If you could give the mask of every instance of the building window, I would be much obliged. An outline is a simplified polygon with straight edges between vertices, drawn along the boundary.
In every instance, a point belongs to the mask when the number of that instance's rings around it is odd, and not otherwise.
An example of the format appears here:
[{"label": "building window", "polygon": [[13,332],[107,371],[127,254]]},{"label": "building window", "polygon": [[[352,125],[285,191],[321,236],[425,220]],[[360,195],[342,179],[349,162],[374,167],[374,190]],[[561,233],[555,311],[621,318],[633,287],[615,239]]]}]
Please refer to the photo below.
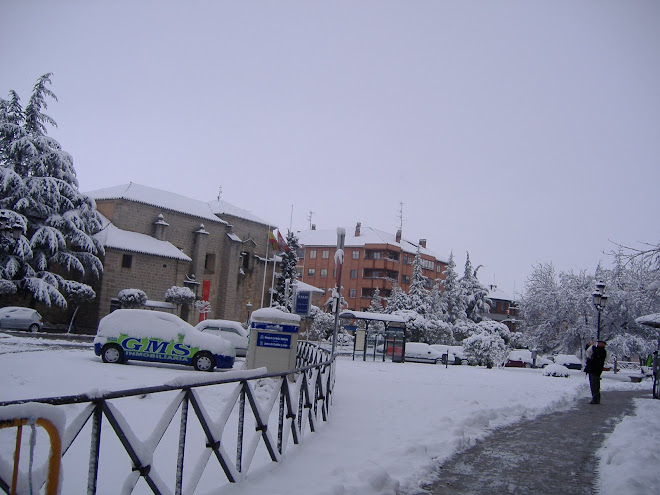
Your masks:
[{"label": "building window", "polygon": [[317,255],[317,254],[316,250],[310,250],[309,253],[309,258],[312,259],[316,259]]},{"label": "building window", "polygon": [[410,284],[410,276],[406,275],[402,275],[402,280],[400,281],[404,284]]},{"label": "building window", "polygon": [[327,269],[321,269],[320,272],[320,277],[323,278],[327,278]]},{"label": "building window", "polygon": [[352,259],[356,260],[359,259],[360,252],[357,250],[353,250],[352,253]]},{"label": "building window", "polygon": [[205,263],[204,265],[205,271],[212,273],[214,272],[216,260],[216,255],[212,253],[207,253],[205,257]]},{"label": "building window", "polygon": [[244,270],[248,270],[249,268],[249,253],[247,252],[243,252],[241,253],[242,265],[242,269]]},{"label": "building window", "polygon": [[299,259],[304,259],[305,257],[305,250],[303,249],[298,249],[297,251],[297,255]]},{"label": "building window", "polygon": [[315,275],[315,268],[309,268],[308,271],[307,276],[310,277],[314,277]]},{"label": "building window", "polygon": [[349,298],[354,298],[356,297],[357,289],[352,288],[354,289],[349,289]]},{"label": "building window", "polygon": [[358,277],[358,270],[350,270],[350,278],[353,279],[357,279]]},{"label": "building window", "polygon": [[329,250],[323,250],[322,253],[322,259],[328,259],[329,257]]},{"label": "building window", "polygon": [[123,254],[122,257],[122,265],[121,263],[122,268],[131,268],[132,266],[132,255],[128,254]]},{"label": "building window", "polygon": [[408,255],[404,255],[403,258],[403,263],[408,265],[412,265],[413,263],[413,259],[412,257]]}]

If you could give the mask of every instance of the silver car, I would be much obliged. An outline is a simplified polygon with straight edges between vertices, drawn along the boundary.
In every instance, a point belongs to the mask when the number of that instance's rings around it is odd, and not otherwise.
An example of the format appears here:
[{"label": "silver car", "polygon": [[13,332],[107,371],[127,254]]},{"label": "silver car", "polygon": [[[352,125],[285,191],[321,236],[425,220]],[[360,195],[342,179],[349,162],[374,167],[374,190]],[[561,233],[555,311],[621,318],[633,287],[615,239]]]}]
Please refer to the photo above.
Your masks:
[{"label": "silver car", "polygon": [[247,353],[248,343],[248,332],[243,327],[241,323],[235,321],[218,319],[207,319],[197,324],[196,328],[204,333],[220,336],[230,341],[236,350],[236,356],[245,357]]},{"label": "silver car", "polygon": [[11,307],[0,308],[0,329],[28,330],[33,333],[41,331],[43,328],[43,323],[42,316],[34,309],[23,307],[9,306]]}]

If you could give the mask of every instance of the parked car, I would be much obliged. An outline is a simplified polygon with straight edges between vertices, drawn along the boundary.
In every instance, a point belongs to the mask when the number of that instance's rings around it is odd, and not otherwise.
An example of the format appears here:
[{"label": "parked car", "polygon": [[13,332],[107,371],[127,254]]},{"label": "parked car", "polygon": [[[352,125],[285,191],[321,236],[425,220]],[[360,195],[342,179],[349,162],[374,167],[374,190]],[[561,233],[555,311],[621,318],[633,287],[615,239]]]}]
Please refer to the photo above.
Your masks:
[{"label": "parked car", "polygon": [[[526,349],[518,349],[511,351],[506,360],[504,366],[509,367],[531,368],[534,366],[534,362],[531,351]],[[536,360],[536,368],[542,368],[553,363],[551,360],[537,355]]]},{"label": "parked car", "polygon": [[236,321],[217,319],[207,319],[195,325],[197,329],[204,333],[220,336],[228,340],[234,346],[237,356],[245,357],[247,355],[248,343],[248,333],[241,323]]},{"label": "parked car", "polygon": [[[469,361],[465,358],[463,348],[462,346],[452,346],[441,344],[432,344],[431,347],[437,351],[440,352],[441,356],[448,354],[448,364],[453,365],[467,365]],[[444,358],[440,361],[445,364]]]},{"label": "parked car", "polygon": [[424,343],[411,342],[405,344],[405,361],[410,362],[428,363],[435,364],[439,363],[442,358],[442,354],[438,351],[434,349],[428,344]]},{"label": "parked car", "polygon": [[175,315],[157,311],[134,309],[118,309],[101,319],[94,341],[94,353],[108,363],[124,363],[130,359],[145,361],[191,365],[198,371],[212,371],[216,366],[220,369],[232,369],[235,359],[235,351],[230,342],[221,337],[203,333]]},{"label": "parked car", "polygon": [[43,330],[43,323],[42,316],[36,310],[25,307],[10,306],[0,309],[0,328],[4,329],[27,330],[34,333]]},{"label": "parked car", "polygon": [[580,359],[575,355],[561,354],[557,354],[554,358],[554,363],[557,364],[562,365],[569,369],[580,370],[582,369],[582,363]]}]

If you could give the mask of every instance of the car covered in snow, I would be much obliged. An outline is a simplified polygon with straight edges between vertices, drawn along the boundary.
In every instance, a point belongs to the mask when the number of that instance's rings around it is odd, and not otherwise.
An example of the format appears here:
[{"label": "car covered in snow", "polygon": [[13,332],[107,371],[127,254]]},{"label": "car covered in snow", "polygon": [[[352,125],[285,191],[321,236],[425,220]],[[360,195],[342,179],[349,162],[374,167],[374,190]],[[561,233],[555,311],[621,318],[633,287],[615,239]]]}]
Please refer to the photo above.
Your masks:
[{"label": "car covered in snow", "polygon": [[405,349],[404,360],[407,362],[414,362],[436,364],[440,362],[442,358],[442,354],[438,351],[432,348],[429,344],[414,342],[405,343]]},{"label": "car covered in snow", "polygon": [[[440,353],[442,357],[442,363],[452,365],[467,365],[468,361],[464,354],[463,346],[452,346],[441,344],[432,344],[431,347]],[[448,363],[445,362],[444,354],[448,354]]]},{"label": "car covered in snow", "polygon": [[8,307],[0,308],[0,328],[4,329],[23,330],[28,330],[33,333],[43,330],[43,323],[42,316],[36,310],[25,307],[10,306]]},{"label": "car covered in snow", "polygon": [[[534,367],[534,359],[530,350],[524,349],[515,349],[508,355],[504,363],[504,367],[509,367],[530,368]],[[535,364],[537,368],[542,368],[554,363],[551,360],[537,355]]]},{"label": "car covered in snow", "polygon": [[248,332],[239,322],[230,320],[216,319],[208,319],[198,323],[195,327],[203,333],[220,336],[226,339],[234,346],[237,356],[245,357],[247,355],[248,343]]},{"label": "car covered in snow", "polygon": [[569,369],[580,370],[582,369],[582,363],[580,359],[575,355],[561,354],[556,354],[553,359],[555,364],[561,365]]},{"label": "car covered in snow", "polygon": [[221,337],[203,333],[175,315],[158,311],[135,309],[118,309],[101,319],[94,341],[94,353],[107,363],[124,363],[130,359],[165,363],[191,365],[198,371],[211,371],[215,368],[228,370],[233,367],[235,359],[235,350],[229,341]]}]

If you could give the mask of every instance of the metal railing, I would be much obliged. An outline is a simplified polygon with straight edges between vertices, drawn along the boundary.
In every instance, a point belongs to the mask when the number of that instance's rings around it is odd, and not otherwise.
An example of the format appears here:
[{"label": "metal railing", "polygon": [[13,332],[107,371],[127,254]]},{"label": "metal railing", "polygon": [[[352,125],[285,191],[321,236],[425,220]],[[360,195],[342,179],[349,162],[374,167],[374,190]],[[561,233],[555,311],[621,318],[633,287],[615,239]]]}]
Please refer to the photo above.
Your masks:
[{"label": "metal railing", "polygon": [[[124,478],[120,484],[122,493],[132,493],[139,481],[143,481],[142,491],[156,493],[191,493],[241,481],[250,469],[280,460],[287,449],[302,442],[307,432],[314,432],[321,421],[327,421],[335,380],[334,371],[335,361],[327,351],[312,343],[298,342],[296,369],[278,374],[263,374],[259,369],[227,373],[238,376],[187,384],[171,384],[105,393],[1,402],[0,407],[32,402],[52,405],[66,409],[67,425],[62,435],[61,455],[63,467],[62,492],[95,494],[100,487],[107,491],[107,484],[112,483],[111,492],[118,491],[118,479]],[[48,474],[44,469],[29,474],[39,488],[45,485]],[[85,488],[68,485],[72,479],[81,480],[83,471],[87,473]],[[0,488],[9,493],[10,483],[0,477]],[[198,459],[190,466],[188,461],[194,453]],[[80,467],[83,456],[88,464],[85,470]],[[151,428],[148,435],[144,436],[145,424]],[[107,435],[108,425],[115,436]],[[72,461],[67,464],[68,454]]]}]

